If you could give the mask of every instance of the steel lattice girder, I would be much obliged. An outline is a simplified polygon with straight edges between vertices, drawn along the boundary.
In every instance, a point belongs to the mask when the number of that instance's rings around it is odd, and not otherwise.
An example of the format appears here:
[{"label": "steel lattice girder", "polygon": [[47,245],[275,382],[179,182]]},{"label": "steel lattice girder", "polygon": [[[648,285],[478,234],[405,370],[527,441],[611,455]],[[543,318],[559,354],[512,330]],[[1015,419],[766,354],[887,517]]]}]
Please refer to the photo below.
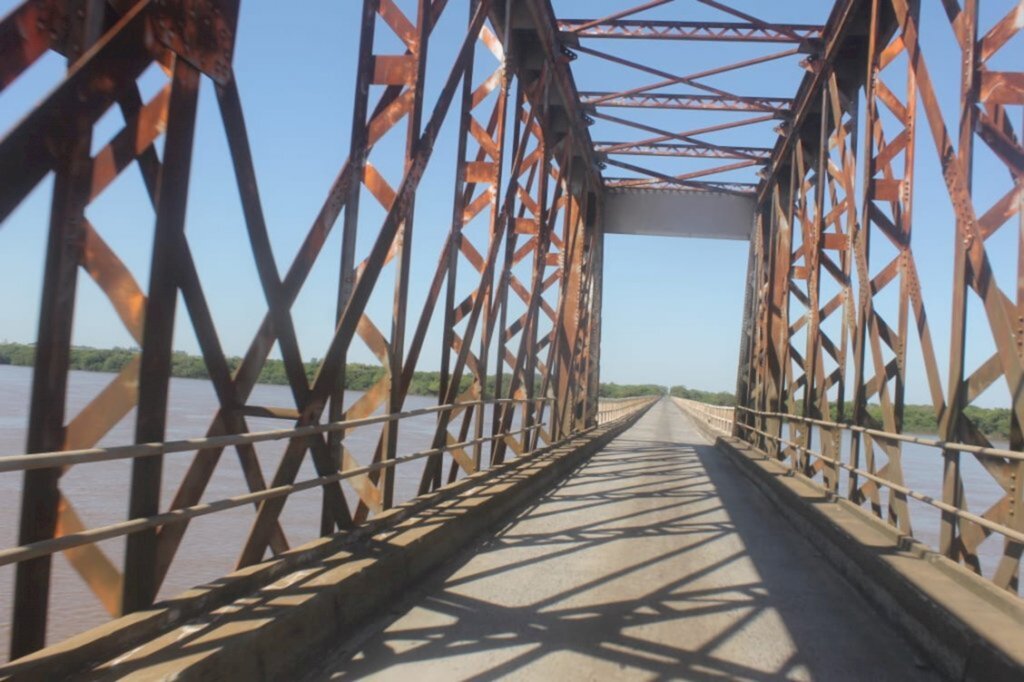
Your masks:
[{"label": "steel lattice girder", "polygon": [[644,20],[609,20],[559,19],[558,27],[563,33],[582,38],[602,38],[664,40],[685,40],[727,42],[798,43],[819,39],[823,27],[818,25],[794,24],[785,25],[743,22],[711,22]]},{"label": "steel lattice girder", "polygon": [[[839,421],[896,434],[903,433],[908,366],[920,363],[942,442],[991,446],[964,409],[1002,378],[1011,400],[1011,450],[1024,450],[1020,426],[1024,421],[1024,364],[1020,352],[1024,272],[1000,278],[985,241],[999,230],[1010,230],[1019,245],[1024,147],[1011,110],[1024,107],[1024,90],[1006,85],[1021,80],[1021,71],[992,73],[987,64],[1021,30],[1024,3],[1018,3],[986,27],[979,26],[979,0],[942,3],[953,31],[928,36],[960,54],[961,99],[952,106],[938,98],[918,22],[918,4],[908,0],[844,0],[833,9],[822,55],[800,88],[786,135],[779,140],[759,191],[759,209],[748,274],[748,306],[738,386],[741,407],[740,435],[857,504],[867,506],[905,534],[914,533],[907,494],[880,484],[881,479],[904,485],[901,441],[854,432],[848,455],[839,446],[839,430],[821,429],[817,435],[806,423],[781,416]],[[994,567],[982,567],[979,549],[997,527],[1021,530],[1023,462],[996,455],[976,455],[991,481],[964,476],[959,450],[944,450],[941,529],[937,550],[977,572],[993,568],[991,579],[1000,588],[1019,592],[1021,544],[1004,535]],[[953,282],[948,374],[943,377],[926,306],[930,300],[917,273],[926,265],[914,251],[913,202],[922,185],[931,201],[944,192],[953,211]],[[1008,172],[986,174],[988,201],[972,193],[973,160],[982,144]],[[969,342],[989,342],[995,353],[970,372],[964,350]],[[996,484],[998,499],[973,512],[968,502],[985,482]],[[945,187],[925,184],[914,171],[929,163]],[[978,324],[967,328],[967,300],[977,295]],[[844,491],[839,486],[839,466],[850,468]],[[811,456],[813,440],[820,440],[820,456]],[[946,127],[949,120],[958,123],[958,136]],[[942,225],[928,224],[930,240]]]},{"label": "steel lattice girder", "polygon": [[[3,21],[0,72],[6,87],[49,48],[65,53],[75,69],[0,142],[0,219],[8,217],[47,172],[56,173],[29,431],[29,452],[91,447],[137,407],[136,440],[164,440],[175,304],[180,291],[220,404],[207,433],[212,436],[247,432],[246,416],[269,417],[303,425],[400,409],[425,346],[427,325],[443,299],[442,401],[463,402],[486,390],[487,358],[509,342],[503,302],[512,288],[530,301],[502,395],[550,396],[553,408],[530,406],[523,417],[545,428],[529,432],[517,447],[528,449],[579,430],[597,419],[596,305],[600,305],[599,228],[594,218],[600,182],[575,89],[552,43],[554,23],[544,0],[523,3],[513,32],[501,2],[470,1],[469,23],[440,92],[429,99],[421,87],[433,28],[450,1],[418,0],[408,16],[393,2],[364,1],[349,159],[340,170],[289,269],[278,272],[263,213],[239,89],[231,69],[238,3],[222,0],[190,10],[187,2],[27,0]],[[199,81],[213,80],[253,256],[268,311],[238,369],[230,369],[192,259],[184,218]],[[88,406],[72,416],[64,412],[78,268],[96,280],[142,351]],[[454,115],[462,120],[452,227],[410,342],[406,344],[409,263],[413,257],[413,203],[443,122]],[[66,556],[112,616],[151,605],[189,527],[185,521],[130,534],[124,566],[118,567],[96,544],[77,547]],[[85,207],[132,164],[141,170],[156,216],[150,283],[144,288],[84,216]],[[290,310],[339,218],[342,225],[342,266],[336,305],[337,328],[312,381],[307,380]],[[398,428],[394,422],[383,430],[374,452],[354,453],[335,435],[292,439],[272,476],[265,476],[251,444],[236,447],[250,491],[291,485],[308,452],[319,475],[357,469],[366,453],[379,463],[396,455]],[[171,501],[160,501],[161,457],[136,461],[128,497],[134,519],[198,505],[224,453],[221,446],[198,450]],[[41,469],[26,473],[19,542],[25,544],[84,531],[87,525],[60,491],[61,470]],[[11,656],[25,655],[44,645],[51,578],[49,555],[18,564]],[[320,533],[350,526],[393,504],[393,477],[376,471],[325,486]],[[524,201],[500,170],[507,155],[516,164],[541,170],[538,234],[529,238],[533,274],[521,282],[502,270],[503,249],[518,235]],[[278,519],[286,497],[261,502],[237,562],[243,567],[289,548]],[[356,336],[382,360],[386,376],[352,405],[342,403],[345,359]],[[295,406],[257,405],[249,400],[275,343],[281,354]],[[362,187],[386,212],[368,254],[358,263],[354,247]],[[400,177],[385,178],[376,141],[399,125],[407,138]],[[435,442],[445,443],[457,418],[459,435],[484,431],[483,411],[457,408],[439,419]],[[90,158],[91,127],[116,102],[127,125]],[[513,87],[523,95],[515,111],[534,109],[544,122],[515,119],[522,144],[507,150],[502,131]],[[142,101],[134,79],[154,61],[165,66],[169,81],[150,102]],[[394,302],[391,324],[378,327],[365,308],[373,291],[387,285]],[[543,77],[509,54],[542,43]],[[482,465],[479,448],[468,457],[456,449],[448,479]],[[385,55],[375,50],[374,33],[392,32],[405,52]],[[488,116],[473,104],[481,86],[500,92]],[[462,302],[452,300],[456,276],[474,279],[475,293]],[[474,76],[473,66],[488,60],[498,79]],[[377,280],[389,261],[397,266],[393,287]],[[490,458],[499,462],[511,437],[501,437]],[[469,395],[456,392],[465,372],[474,377]],[[442,483],[439,457],[425,486]],[[472,248],[476,215],[487,236]],[[541,152],[526,158],[526,140],[532,136]],[[153,144],[166,134],[163,160]],[[504,409],[498,423],[510,423],[512,410]]]},{"label": "steel lattice girder", "polygon": [[659,143],[651,144],[598,141],[594,143],[595,151],[599,154],[616,154],[623,155],[711,158],[758,159],[768,160],[772,152],[771,148],[721,146],[702,144],[681,144]]},{"label": "steel lattice girder", "polygon": [[[916,347],[944,440],[988,444],[964,410],[993,383],[1004,380],[1012,399],[1012,449],[1024,450],[1024,364],[1020,353],[1024,292],[995,273],[985,241],[1021,215],[1022,143],[1010,112],[1024,105],[1021,71],[994,71],[987,65],[1021,29],[1022,4],[983,29],[976,0],[943,2],[964,71],[957,111],[940,107],[921,41],[916,2],[908,0],[839,0],[824,32],[813,26],[755,21],[717,2],[702,0],[745,23],[654,22],[616,17],[557,24],[547,0],[510,3],[475,1],[439,93],[429,98],[422,84],[434,26],[451,1],[417,0],[408,16],[393,2],[364,1],[350,151],[288,271],[280,273],[271,246],[232,62],[238,5],[231,0],[200,4],[143,0],[25,0],[0,25],[0,87],[10,85],[50,48],[68,58],[68,75],[0,141],[0,221],[8,217],[49,172],[54,179],[28,429],[28,452],[90,448],[136,408],[136,442],[165,439],[172,333],[180,293],[220,405],[207,434],[245,433],[247,416],[273,417],[299,425],[402,408],[437,305],[445,319],[440,401],[462,402],[485,393],[489,360],[494,360],[498,395],[554,398],[553,408],[526,406],[519,419],[547,428],[495,441],[490,462],[594,424],[599,376],[602,224],[610,195],[688,189],[757,198],[737,395],[756,444],[910,533],[913,527],[906,499],[855,473],[840,492],[837,442],[825,438],[822,459],[811,458],[812,429],[791,426],[791,446],[778,442],[785,428],[779,414],[840,419],[902,432],[908,354]],[[231,370],[196,269],[185,222],[199,85],[204,77],[213,82],[261,291],[268,309],[239,367]],[[663,79],[620,92],[578,94],[557,38],[571,45],[582,38],[620,37],[790,43],[797,48],[694,74],[674,75],[645,64],[625,64]],[[949,370],[943,383],[912,246],[914,158],[937,164],[956,218]],[[405,343],[415,198],[443,122],[458,115],[460,140],[451,229],[410,342]],[[97,283],[141,351],[85,408],[67,413],[67,381],[79,269]],[[148,607],[177,555],[187,522],[133,533],[120,568],[95,544],[77,548],[66,557],[111,615]],[[129,166],[137,165],[154,211],[154,249],[145,288],[86,217],[86,208]],[[640,177],[601,179],[596,165],[603,154],[733,158],[747,167],[761,166],[764,149],[716,144],[694,137],[776,119],[786,114],[761,184],[706,179],[706,171],[665,173],[608,160]],[[314,379],[307,380],[291,308],[340,218],[343,270],[328,313],[338,324]],[[972,519],[943,515],[939,550],[978,571],[978,548],[990,535],[977,519],[1022,526],[1022,464],[987,457],[982,464],[1001,491],[999,500]],[[160,501],[161,457],[136,461],[125,500],[134,519],[198,504],[223,456],[222,446],[197,452],[171,501]],[[59,485],[66,470],[40,469],[25,473],[19,544],[82,533],[87,526]],[[308,453],[318,473],[355,469],[360,463],[336,436],[293,438],[269,482],[251,445],[236,448],[249,491],[290,484]],[[11,655],[26,655],[44,645],[53,559],[47,555],[17,565]],[[804,81],[794,99],[729,94],[702,81],[708,76],[797,54],[809,53]],[[368,475],[324,487],[321,534],[353,525],[393,503],[392,477]],[[675,132],[595,111],[618,105],[710,109],[768,107],[764,117]],[[243,566],[289,548],[279,520],[284,498],[261,503],[238,559]],[[357,336],[388,367],[384,378],[353,405],[342,401],[346,357]],[[856,436],[849,464],[902,481],[899,444]],[[275,343],[280,351],[295,405],[253,405],[253,389]],[[968,301],[975,295],[995,353],[972,372],[965,364]],[[983,144],[1008,171],[989,181],[1002,194],[989,206],[972,194],[972,159]],[[438,486],[484,464],[481,450],[431,459],[421,489]],[[593,146],[586,125],[586,111],[656,135],[650,139]],[[973,484],[962,475],[961,453],[944,451],[942,503],[966,511]],[[386,213],[362,262],[353,249],[363,187]],[[433,443],[484,431],[483,414],[467,407],[439,418]],[[384,178],[377,141],[397,125],[407,133],[399,176]],[[1006,539],[992,579],[1000,588],[1019,590],[1021,547]],[[93,127],[116,104],[126,125],[93,155]],[[168,82],[147,102],[134,81],[153,62],[164,66]],[[367,301],[382,286],[394,303],[390,324],[379,326],[367,316]],[[396,457],[398,427],[388,426],[370,455],[376,463]],[[499,97],[489,115],[477,108],[472,95],[484,81]],[[374,32],[394,34],[402,53],[385,55],[375,49]],[[516,416],[505,406],[492,415],[495,435],[505,432]],[[899,255],[882,261],[869,248],[873,239],[890,244]],[[681,83],[705,94],[659,96],[657,89]],[[457,302],[454,281],[469,276],[473,294]],[[885,289],[899,290],[895,316],[880,303]],[[501,78],[483,81],[472,66],[489,62]],[[379,282],[385,264],[398,271],[394,282]],[[512,117],[513,144],[498,132]],[[459,394],[462,376],[472,376],[469,394]],[[629,61],[580,47],[602,60]],[[867,409],[877,400],[881,422]]]},{"label": "steel lattice girder", "polygon": [[[792,100],[785,96],[737,93],[712,81],[715,77],[796,57],[801,54],[809,55],[800,65],[809,69],[822,48],[822,26],[769,21],[749,14],[716,0],[695,0],[736,21],[671,21],[649,18],[645,14],[656,7],[677,7],[685,17],[687,3],[658,2],[627,6],[606,17],[595,19],[559,19],[560,37],[571,60],[578,56],[604,61],[658,79],[616,91],[581,91],[580,99],[591,119],[655,134],[652,138],[616,143],[614,150],[605,145],[595,148],[600,161],[652,179],[642,182],[628,178],[605,179],[608,187],[646,186],[650,190],[662,187],[749,193],[747,179],[734,172],[754,164],[726,164],[711,172],[701,167],[689,171],[685,158],[766,158],[763,152],[745,156],[731,145],[717,141],[735,128],[770,123],[776,126],[775,134],[783,133],[791,114]],[[721,42],[723,63],[688,73],[675,73],[672,67],[659,68],[656,64],[594,48],[591,41],[602,38],[630,38],[634,40],[691,40]],[[648,110],[723,112],[748,112],[755,115],[742,121],[724,115],[719,123],[701,121],[701,125],[675,131],[649,123]],[[679,157],[679,170],[669,171],[663,163],[655,169],[608,160],[604,155],[615,152],[640,156]],[[728,62],[729,44],[740,43],[780,44],[784,49],[752,56],[749,51],[735,54],[744,58]],[[665,147],[653,147],[663,142],[682,142],[693,146],[672,153]],[[610,108],[633,110],[627,115],[610,115]],[[675,85],[692,91],[665,92]]]},{"label": "steel lattice girder", "polygon": [[610,177],[605,180],[606,190],[612,193],[625,190],[647,190],[651,191],[666,190],[677,191],[681,188],[687,189],[706,190],[734,194],[755,194],[758,185],[751,183],[739,183],[700,181],[683,181],[673,178],[661,179],[657,178],[645,179]]}]

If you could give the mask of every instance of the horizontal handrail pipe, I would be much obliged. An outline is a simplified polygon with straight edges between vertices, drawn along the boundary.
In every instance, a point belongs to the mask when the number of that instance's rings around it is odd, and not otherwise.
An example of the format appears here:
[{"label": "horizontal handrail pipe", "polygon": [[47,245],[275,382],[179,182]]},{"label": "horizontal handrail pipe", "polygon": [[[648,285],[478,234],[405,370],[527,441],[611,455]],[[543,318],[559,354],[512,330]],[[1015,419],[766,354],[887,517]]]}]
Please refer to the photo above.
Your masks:
[{"label": "horizontal handrail pipe", "polygon": [[[948,557],[877,506],[865,510],[863,484],[890,491],[890,505],[893,499],[915,500],[939,511],[944,518],[976,526],[979,532],[1002,538],[1008,547],[1024,545],[1024,528],[996,519],[959,507],[887,474],[885,466],[874,470],[851,453],[849,462],[845,461],[840,435],[845,432],[894,446],[905,442],[936,449],[936,462],[943,462],[943,451],[972,454],[983,460],[996,460],[1007,463],[1024,461],[1024,454],[1016,451],[898,433],[841,422],[745,407],[728,408],[675,398],[675,403],[717,442],[718,450],[736,459],[742,471],[762,489],[786,517],[824,553],[878,608],[926,652],[944,673],[955,679],[1009,679],[1024,669],[1024,656],[1014,644],[1024,624],[1024,603],[996,581]],[[820,429],[819,441],[825,445],[816,448],[809,446],[812,429]],[[840,486],[839,471],[847,472],[848,486]],[[793,436],[782,435],[781,424],[791,425]],[[772,434],[766,420],[776,420]],[[824,471],[824,483],[814,477]]]},{"label": "horizontal handrail pipe", "polygon": [[[780,452],[785,448],[799,456],[820,461],[832,471],[844,470],[852,475],[864,478],[898,495],[913,499],[939,510],[943,514],[975,524],[989,533],[995,533],[1013,543],[1024,544],[1024,534],[1021,530],[969,511],[875,472],[870,471],[799,443],[765,431],[741,420],[737,424],[740,438],[752,443],[754,434],[779,446]],[[777,412],[738,407],[741,412],[754,416],[820,428],[825,432],[833,435],[842,432],[856,433],[892,443],[911,443],[936,449],[936,462],[942,460],[944,450],[972,454],[980,458],[1024,462],[1024,453],[1002,448],[980,446],[885,431],[857,425]],[[838,477],[833,476],[829,487],[831,494],[844,495],[838,485]]]},{"label": "horizontal handrail pipe", "polygon": [[170,454],[193,452],[206,448],[256,444],[262,442],[289,440],[328,433],[342,432],[361,427],[386,423],[408,418],[486,405],[507,405],[552,402],[554,398],[535,398],[531,399],[497,399],[485,401],[480,400],[426,407],[402,412],[293,428],[151,443],[95,448],[0,456],[0,473],[67,466],[89,463],[148,457]]},{"label": "horizontal handrail pipe", "polygon": [[739,406],[735,409],[757,416],[780,419],[828,428],[864,434],[885,440],[917,444],[945,450],[952,450],[987,457],[1003,458],[1019,461],[1024,461],[1024,453],[1008,449],[980,446],[885,431],[842,422],[836,422],[783,413],[762,411]]},{"label": "horizontal handrail pipe", "polygon": [[650,406],[658,400],[658,396],[636,396],[638,397],[614,398],[602,398],[598,400],[597,421],[598,425],[610,423],[614,421],[632,416],[637,412]]},{"label": "horizontal handrail pipe", "polygon": [[[719,448],[735,455],[751,478],[764,487],[801,531],[813,537],[822,532],[827,539],[815,542],[850,581],[857,585],[879,609],[916,642],[947,677],[966,680],[1017,679],[1024,673],[1024,651],[1020,647],[1020,634],[1024,629],[1024,601],[1017,596],[1016,561],[1024,544],[1024,529],[1019,522],[1019,493],[1013,491],[1024,454],[1016,450],[888,431],[864,425],[738,406],[735,438],[719,438]],[[936,473],[942,472],[942,493],[922,490],[924,478],[912,483],[903,477],[904,466],[889,467],[889,463],[907,461],[903,445],[923,446],[917,453],[919,462],[934,463]],[[994,499],[970,497],[986,511],[975,513],[968,508],[966,491],[981,490],[987,474],[1010,472]],[[928,524],[912,523],[910,502],[938,511],[939,528],[923,533]],[[976,471],[966,476],[960,456],[974,455]],[[998,552],[986,553],[978,546],[988,537]]]},{"label": "horizontal handrail pipe", "polygon": [[735,419],[735,407],[713,405],[689,399],[672,397],[673,402],[685,413],[707,427],[717,435],[732,435]]},{"label": "horizontal handrail pipe", "polygon": [[972,522],[988,530],[999,534],[1016,542],[1024,544],[1024,533],[1005,525],[992,521],[981,516],[945,503],[930,496],[861,468],[850,465],[838,459],[829,457],[820,452],[803,446],[798,443],[778,437],[746,424],[739,423],[738,427],[742,430],[752,432],[820,460],[830,465],[864,477],[881,486],[934,507],[944,512]]},{"label": "horizontal handrail pipe", "polygon": [[172,510],[164,513],[138,518],[9,549],[0,551],[0,566],[11,564],[105,540],[128,535],[150,528],[171,525],[207,515],[294,494],[303,491],[325,486],[339,481],[441,454],[453,450],[539,430],[542,425],[534,426],[426,450],[371,465],[344,470],[338,473],[314,478],[288,485],[273,487],[256,492]]}]

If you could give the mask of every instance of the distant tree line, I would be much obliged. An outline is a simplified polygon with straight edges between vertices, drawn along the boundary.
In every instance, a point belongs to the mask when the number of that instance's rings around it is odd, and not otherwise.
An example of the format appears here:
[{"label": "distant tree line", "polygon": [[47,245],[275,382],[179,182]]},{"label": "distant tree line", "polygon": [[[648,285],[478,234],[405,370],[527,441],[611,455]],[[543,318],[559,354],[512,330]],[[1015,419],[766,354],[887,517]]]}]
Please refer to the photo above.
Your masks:
[{"label": "distant tree line", "polygon": [[735,395],[725,392],[711,392],[679,386],[668,387],[654,384],[629,384],[623,385],[612,383],[601,383],[600,388],[600,398],[619,398],[643,396],[664,395],[668,392],[671,396],[703,402],[716,405],[731,406],[735,404]]},{"label": "distant tree line", "polygon": [[689,388],[681,385],[672,387],[671,392],[671,396],[679,398],[693,400],[719,406],[735,406],[736,402],[734,394],[729,392],[712,392]]},{"label": "distant tree line", "polygon": [[[137,353],[138,349],[121,348],[105,349],[74,347],[71,351],[70,369],[89,371],[116,373],[122,370]],[[986,408],[967,406],[964,414],[987,436],[1000,439],[1009,439],[1012,412],[1005,408]],[[908,433],[933,434],[939,430],[933,407],[925,405],[906,405],[904,409],[903,432]],[[350,362],[346,369],[346,389],[364,391],[372,387],[384,374],[384,367]],[[619,398],[664,395],[666,387],[653,384],[629,384],[601,383],[598,395],[603,398]],[[172,376],[183,378],[208,379],[208,374],[203,358],[176,350],[172,355]],[[729,392],[714,392],[688,388],[680,385],[671,387],[669,395],[722,406],[735,406],[735,395]],[[33,366],[36,348],[31,344],[0,342],[0,365]],[[440,372],[420,371],[414,373],[409,393],[415,395],[437,395],[440,390]],[[283,361],[268,358],[258,379],[259,383],[281,385],[288,383]],[[867,412],[878,424],[882,422],[881,406],[869,403]],[[306,376],[312,380],[320,361],[315,358],[305,364]],[[495,379],[493,375],[487,378],[487,395],[494,396]],[[241,362],[240,357],[229,357],[228,364],[233,372]],[[459,390],[467,390],[471,381],[470,376],[463,376]],[[836,405],[832,405],[831,419],[835,420],[838,416]],[[539,388],[542,379],[537,375],[535,385]],[[850,421],[848,412],[844,421]]]},{"label": "distant tree line", "polygon": [[[1011,422],[1011,410],[1007,408],[985,408],[974,406],[966,406],[963,413],[982,433],[991,438],[1006,440],[1010,438]],[[914,434],[936,434],[938,430],[938,420],[933,406],[908,404],[904,406],[902,432]],[[868,404],[867,409],[868,414],[880,427],[883,423],[883,414],[880,404]],[[838,414],[836,405],[831,405],[831,419],[836,420]],[[843,422],[851,423],[852,419],[848,414]]]},{"label": "distant tree line", "polygon": [[[121,371],[137,353],[138,349],[121,348],[103,349],[84,347],[73,347],[71,351],[70,368],[76,370],[116,373]],[[384,367],[350,362],[346,368],[346,389],[364,391],[374,385],[385,374]],[[172,355],[171,375],[178,378],[208,379],[209,375],[202,357],[175,350]],[[32,366],[34,362],[35,348],[32,344],[1,342],[0,347],[0,365]],[[416,372],[413,377],[409,392],[415,395],[437,395],[440,389],[440,372]],[[287,385],[288,381],[283,360],[268,359],[259,375],[258,384]],[[315,358],[303,365],[307,378],[312,380],[321,361]],[[227,361],[231,371],[236,370],[243,359],[239,357],[228,357]],[[471,377],[464,375],[460,389],[465,390],[471,384]],[[495,377],[488,377],[489,389],[493,391]]]},{"label": "distant tree line", "polygon": [[[72,347],[69,367],[74,370],[115,373],[120,372],[139,352],[137,348],[123,348],[101,349],[86,347]],[[345,385],[348,390],[364,391],[370,388],[386,374],[382,366],[357,363],[349,363],[346,367]],[[180,378],[205,379],[209,377],[203,358],[180,351],[174,351],[172,355],[171,375]],[[33,366],[36,348],[31,344],[0,342],[0,365]],[[414,395],[438,395],[440,391],[440,373],[436,371],[416,371],[413,376],[408,393]],[[268,359],[260,373],[258,383],[276,385],[288,385],[288,380],[283,361],[276,359]],[[320,363],[320,359],[314,358],[303,365],[308,379],[312,380]],[[495,396],[496,377],[492,375],[487,378],[487,396]],[[473,378],[467,373],[460,381],[460,392],[468,390]],[[227,362],[232,373],[241,363],[242,357],[228,357]],[[510,378],[506,375],[502,383],[506,394]],[[534,377],[535,385],[539,389],[543,379],[538,375]],[[621,395],[641,395],[627,392]]]},{"label": "distant tree line", "polygon": [[650,384],[632,385],[634,384],[623,385],[612,383],[601,383],[599,389],[599,398],[615,399],[633,397],[663,395],[666,387]]}]

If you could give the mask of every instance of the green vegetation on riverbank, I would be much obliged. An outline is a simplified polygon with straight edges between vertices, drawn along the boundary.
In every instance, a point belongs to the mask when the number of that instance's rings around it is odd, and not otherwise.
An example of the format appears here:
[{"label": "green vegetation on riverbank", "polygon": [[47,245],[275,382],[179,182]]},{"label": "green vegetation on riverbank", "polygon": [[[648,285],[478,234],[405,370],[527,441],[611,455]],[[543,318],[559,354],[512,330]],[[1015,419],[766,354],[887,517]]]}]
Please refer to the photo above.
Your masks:
[{"label": "green vegetation on riverbank", "polygon": [[[75,346],[71,353],[71,368],[77,370],[117,373],[137,354],[137,349],[114,348],[102,349]],[[982,433],[990,437],[1004,440],[1009,438],[1011,417],[1011,410],[1003,408],[983,408],[971,406],[966,408],[965,413]],[[938,426],[933,407],[925,405],[905,405],[903,432],[909,433],[932,434],[937,432]],[[373,386],[384,374],[383,367],[350,362],[346,371],[346,389],[364,391]],[[615,398],[663,395],[666,387],[651,384],[627,385],[608,383],[600,386],[600,398]],[[206,379],[208,375],[202,358],[176,350],[172,357],[172,375],[176,377]],[[0,365],[33,366],[36,348],[30,344],[0,342]],[[733,393],[704,391],[675,385],[670,391],[671,396],[695,400],[715,405],[732,406],[736,404]],[[421,371],[414,374],[409,393],[416,395],[437,395],[440,383],[440,373]],[[257,381],[264,384],[287,385],[287,379],[283,361],[270,358],[266,363]],[[319,363],[316,358],[305,364],[306,377],[312,378]],[[869,414],[881,424],[881,407],[872,403],[868,408]],[[235,370],[241,362],[241,357],[227,358],[230,369]],[[488,392],[493,395],[494,376],[488,378]],[[468,388],[470,379],[463,376],[462,389]],[[837,417],[836,405],[832,405],[832,419]]]},{"label": "green vegetation on riverbank", "polygon": [[[73,370],[115,373],[120,372],[138,352],[138,349],[117,348],[109,349],[99,349],[87,347],[72,347],[70,366]],[[347,390],[364,391],[372,387],[385,373],[381,366],[356,363],[349,363],[346,368],[345,382]],[[209,379],[203,358],[176,350],[172,355],[172,376],[180,378]],[[33,366],[36,348],[30,344],[0,342],[0,365]],[[409,392],[413,395],[437,395],[440,389],[440,373],[435,371],[416,371],[413,377]],[[654,386],[648,387],[624,386],[610,384],[601,386],[601,397],[628,397],[642,395],[657,395],[663,393],[663,388]],[[288,381],[283,361],[276,359],[268,359],[259,375],[258,384],[287,385]],[[307,378],[312,379],[320,362],[315,358],[305,364]],[[243,359],[230,356],[227,360],[231,372],[237,368]],[[495,378],[492,374],[487,381],[487,394],[494,396]],[[461,390],[468,388],[471,381],[470,377],[464,376],[461,383]],[[634,392],[641,390],[653,389],[653,392]],[[540,386],[540,376],[535,380]],[[508,376],[504,381],[507,388]]]},{"label": "green vegetation on riverbank", "polygon": [[[1010,436],[1011,412],[1008,408],[985,408],[969,406],[964,409],[964,413],[982,433],[991,438],[1002,440],[1008,440]],[[904,405],[903,433],[934,434],[938,432],[938,421],[933,407],[928,405]],[[870,416],[882,425],[882,410],[878,404],[870,404],[867,409]],[[833,405],[832,414],[834,419],[837,413]],[[848,416],[846,421],[850,421]]]},{"label": "green vegetation on riverbank", "polygon": [[671,390],[671,396],[679,398],[693,400],[719,406],[732,406],[736,405],[735,394],[727,392],[716,392],[704,391],[697,389],[691,389],[684,386],[674,386]]},{"label": "green vegetation on riverbank", "polygon": [[[613,383],[601,383],[599,397],[613,399],[631,397],[664,395],[667,387],[653,384],[627,385],[621,385]],[[735,397],[732,393],[703,391],[682,386],[675,386],[668,390],[671,396],[703,402],[715,405],[731,406],[735,405]]]},{"label": "green vegetation on riverbank", "polygon": [[[139,351],[125,348],[103,349],[76,347],[71,350],[71,369],[77,370],[115,373],[121,371]],[[346,370],[346,389],[363,391],[369,389],[384,375],[384,369],[378,366],[355,363],[349,363]],[[208,375],[203,358],[175,350],[172,356],[172,376],[182,378],[207,379]],[[2,342],[0,346],[0,365],[33,366],[35,351],[34,345]],[[414,395],[435,395],[439,392],[440,372],[415,372],[409,391]],[[268,359],[257,381],[263,384],[284,385],[288,383],[283,361],[275,359]],[[319,362],[316,358],[305,364],[305,373],[312,380]],[[229,357],[227,363],[233,372],[241,362],[240,357]],[[463,377],[463,389],[469,386],[470,378]]]},{"label": "green vegetation on riverbank", "polygon": [[664,387],[651,384],[635,385],[623,385],[612,383],[601,383],[599,390],[599,398],[615,399],[633,397],[663,395],[665,391]]}]

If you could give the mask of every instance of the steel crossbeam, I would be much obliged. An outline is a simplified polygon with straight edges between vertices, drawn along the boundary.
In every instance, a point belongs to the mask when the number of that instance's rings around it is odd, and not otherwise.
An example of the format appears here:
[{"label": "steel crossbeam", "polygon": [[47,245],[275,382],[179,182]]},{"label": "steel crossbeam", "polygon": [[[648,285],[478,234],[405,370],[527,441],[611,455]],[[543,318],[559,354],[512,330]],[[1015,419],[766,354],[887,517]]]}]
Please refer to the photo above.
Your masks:
[{"label": "steel crossbeam", "polygon": [[788,110],[792,100],[785,98],[659,93],[647,92],[633,95],[608,92],[580,92],[581,102],[585,105],[591,104],[607,107],[672,109],[691,110],[720,111],[771,112],[783,115]]},{"label": "steel crossbeam", "polygon": [[815,39],[820,36],[822,27],[817,25],[794,24],[786,25],[767,25],[760,23],[736,22],[711,22],[615,19],[598,21],[578,19],[559,19],[558,26],[559,30],[579,38],[714,41],[769,43],[796,43]]}]

